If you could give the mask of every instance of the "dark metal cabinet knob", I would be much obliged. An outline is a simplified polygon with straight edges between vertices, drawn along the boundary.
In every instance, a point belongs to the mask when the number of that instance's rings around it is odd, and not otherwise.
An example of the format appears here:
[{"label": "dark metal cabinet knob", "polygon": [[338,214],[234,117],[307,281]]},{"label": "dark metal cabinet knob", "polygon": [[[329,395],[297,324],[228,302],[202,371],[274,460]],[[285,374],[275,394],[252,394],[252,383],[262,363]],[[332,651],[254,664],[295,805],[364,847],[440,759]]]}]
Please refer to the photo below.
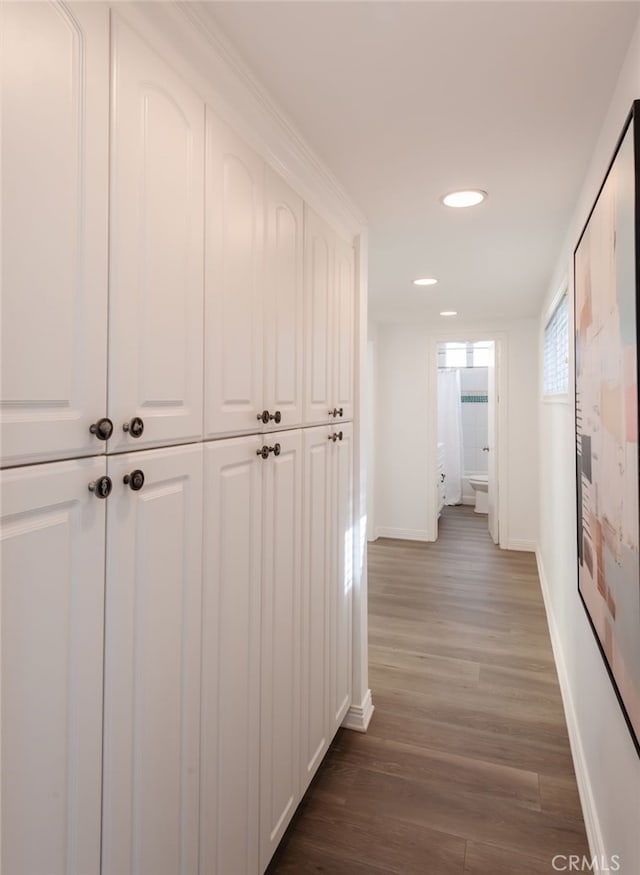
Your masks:
[{"label": "dark metal cabinet knob", "polygon": [[262,456],[262,459],[268,459],[270,453],[272,453],[276,456],[279,456],[281,452],[281,446],[278,442],[274,446],[270,447],[266,445],[256,451],[256,455]]},{"label": "dark metal cabinet knob", "polygon": [[134,438],[139,438],[143,434],[144,428],[144,421],[139,417],[135,417],[129,421],[123,424],[123,431],[127,433]]},{"label": "dark metal cabinet knob", "polygon": [[109,476],[105,475],[88,484],[88,488],[97,498],[106,499],[110,494],[112,490],[112,482]]},{"label": "dark metal cabinet knob", "polygon": [[263,410],[262,413],[257,415],[257,420],[261,422],[266,425],[271,421],[275,421],[276,425],[280,423],[282,418],[280,411],[276,411],[273,415],[267,410]]},{"label": "dark metal cabinet knob", "polygon": [[343,432],[341,431],[339,432],[335,432],[331,435],[328,436],[328,439],[334,442],[343,440]]},{"label": "dark metal cabinet knob", "polygon": [[106,441],[110,438],[113,432],[113,424],[111,420],[105,417],[100,419],[95,423],[90,426],[90,433],[95,435],[100,440]]},{"label": "dark metal cabinet knob", "polygon": [[342,407],[340,408],[335,408],[335,407],[331,410],[329,410],[329,415],[333,417],[334,418],[338,417],[338,416],[342,418],[343,417],[343,413],[344,411]]},{"label": "dark metal cabinet knob", "polygon": [[343,432],[341,431],[339,432],[338,433],[338,437],[339,441],[342,441],[343,439]]},{"label": "dark metal cabinet knob", "polygon": [[144,484],[145,480],[143,470],[137,469],[128,474],[124,475],[123,480],[123,484],[128,484],[133,491],[139,491]]}]

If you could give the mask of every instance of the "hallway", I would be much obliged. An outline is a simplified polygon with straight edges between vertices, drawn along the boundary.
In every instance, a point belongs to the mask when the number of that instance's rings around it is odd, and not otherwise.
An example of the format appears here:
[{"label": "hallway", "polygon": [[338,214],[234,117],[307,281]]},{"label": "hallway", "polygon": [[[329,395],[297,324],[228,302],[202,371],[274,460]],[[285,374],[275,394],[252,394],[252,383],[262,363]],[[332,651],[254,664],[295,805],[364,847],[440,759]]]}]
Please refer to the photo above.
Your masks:
[{"label": "hallway", "polygon": [[541,875],[554,872],[551,860],[556,855],[589,854],[575,780],[561,700],[533,554],[500,551],[487,536],[486,519],[464,506],[444,509],[438,542],[432,544],[384,539],[369,545],[369,600],[370,680],[376,709],[367,735],[341,730],[269,869],[270,875],[317,873],[348,875],[383,872],[405,875]]}]

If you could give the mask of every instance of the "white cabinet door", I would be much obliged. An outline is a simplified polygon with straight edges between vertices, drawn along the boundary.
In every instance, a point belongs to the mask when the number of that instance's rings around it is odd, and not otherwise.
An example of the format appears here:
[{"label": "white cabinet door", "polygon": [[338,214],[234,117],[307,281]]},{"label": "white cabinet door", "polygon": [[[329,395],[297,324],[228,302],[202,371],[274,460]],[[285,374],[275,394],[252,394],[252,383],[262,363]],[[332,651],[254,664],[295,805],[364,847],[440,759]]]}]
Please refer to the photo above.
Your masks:
[{"label": "white cabinet door", "polygon": [[260,827],[260,872],[264,870],[279,843],[301,797],[300,756],[300,733],[301,533],[302,432],[297,430],[268,435],[269,443],[280,453],[261,462],[263,477],[262,640],[262,668]]},{"label": "white cabinet door", "polygon": [[0,479],[3,499],[1,541],[2,730],[1,871],[11,875],[97,873],[100,867],[104,564],[105,502],[88,491],[88,484],[105,474],[105,457],[28,467],[4,472]]},{"label": "white cabinet door", "polygon": [[332,467],[332,442],[328,439],[333,430],[327,426],[303,430],[304,452],[303,521],[302,660],[302,776],[304,792],[324,756],[330,742],[330,627],[331,595],[330,580],[334,565],[331,559]]},{"label": "white cabinet door", "polygon": [[[112,30],[112,106],[109,331],[109,408],[115,431],[108,450],[117,451],[198,440],[202,435],[204,184],[204,103],[143,40],[113,13]],[[135,418],[143,420],[144,432],[136,437],[136,426],[124,432],[123,428]]]},{"label": "white cabinet door", "polygon": [[263,406],[273,415],[280,414],[280,424],[271,421],[263,427],[265,431],[274,428],[290,428],[302,425],[303,358],[303,201],[275,172],[267,167],[266,180],[266,228],[265,269],[266,285],[264,301],[264,381]]},{"label": "white cabinet door", "polygon": [[333,389],[332,380],[332,334],[334,273],[333,258],[333,230],[309,208],[305,207],[304,293],[305,297],[305,406],[304,415],[306,424],[320,423],[329,421],[329,410],[335,406],[332,402]]},{"label": "white cabinet door", "polygon": [[[114,489],[108,501],[105,644],[105,701],[103,843],[102,872],[129,875],[190,875],[198,870],[199,745],[202,512],[202,445],[112,456],[108,462]],[[137,485],[134,470],[144,474],[142,489],[134,490]]]},{"label": "white cabinet door", "polygon": [[205,498],[202,683],[202,747],[200,837],[200,871],[209,875],[256,875],[259,865],[259,845],[260,643],[260,604],[262,485],[263,466],[269,464],[256,455],[263,443],[259,436],[252,436],[212,442],[205,445]]},{"label": "white cabinet door", "polygon": [[106,414],[108,126],[108,9],[101,4],[3,3],[0,10],[2,37],[2,221],[1,440],[3,465],[102,453],[105,447],[89,430],[91,424]]},{"label": "white cabinet door", "polygon": [[333,341],[333,391],[331,407],[338,409],[339,413],[336,422],[345,419],[351,420],[353,416],[354,372],[355,300],[354,251],[351,245],[336,236],[334,240],[335,244],[335,275],[332,337]]},{"label": "white cabinet door", "polygon": [[260,430],[257,417],[263,408],[263,326],[262,316],[264,285],[263,242],[264,232],[264,162],[207,107],[206,144],[206,246],[205,365],[206,380],[205,401],[205,435],[211,436]]},{"label": "white cabinet door", "polygon": [[336,425],[334,432],[340,437],[332,446],[333,461],[334,507],[331,517],[334,538],[332,556],[336,564],[331,579],[333,590],[331,610],[331,715],[334,734],[341,724],[351,703],[352,651],[352,597],[353,575],[353,427],[351,423]]}]

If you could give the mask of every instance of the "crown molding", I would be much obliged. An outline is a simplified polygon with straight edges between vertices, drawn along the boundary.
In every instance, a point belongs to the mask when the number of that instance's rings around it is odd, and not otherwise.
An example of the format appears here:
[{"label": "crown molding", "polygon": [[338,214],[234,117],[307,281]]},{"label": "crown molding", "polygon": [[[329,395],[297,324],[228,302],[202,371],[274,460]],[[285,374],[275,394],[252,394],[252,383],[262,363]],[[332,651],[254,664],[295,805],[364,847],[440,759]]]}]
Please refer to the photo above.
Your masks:
[{"label": "crown molding", "polygon": [[[308,143],[293,122],[259,80],[206,8],[206,4],[181,0],[171,0],[167,3],[113,3],[112,7],[118,15],[123,15],[133,26],[145,24],[145,37],[155,44],[161,42],[160,50],[165,54],[170,47],[173,57],[169,60],[193,85],[207,103],[222,117],[298,191],[311,206],[344,235],[356,236],[367,224],[365,216],[336,177]],[[153,29],[151,38],[147,26]]]}]

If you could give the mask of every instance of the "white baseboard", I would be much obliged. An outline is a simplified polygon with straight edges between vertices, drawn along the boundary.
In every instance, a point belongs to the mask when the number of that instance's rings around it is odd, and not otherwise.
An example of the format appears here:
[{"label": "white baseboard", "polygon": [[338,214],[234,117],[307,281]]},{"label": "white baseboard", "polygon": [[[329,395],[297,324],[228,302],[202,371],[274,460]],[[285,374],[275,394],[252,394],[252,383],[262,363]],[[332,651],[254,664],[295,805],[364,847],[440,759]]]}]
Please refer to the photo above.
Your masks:
[{"label": "white baseboard", "polygon": [[[552,609],[548,584],[539,550],[536,548],[536,559],[552,646],[561,692],[573,761],[584,820],[591,856],[598,861],[605,861],[609,859],[606,852],[587,764],[582,743],[561,643]],[[599,874],[601,870],[599,866],[595,871]]]},{"label": "white baseboard", "polygon": [[524,539],[509,539],[505,548],[509,550],[520,551],[535,552],[537,556],[537,546],[536,542]]},{"label": "white baseboard", "polygon": [[368,689],[361,704],[358,705],[352,704],[347,713],[342,723],[342,727],[359,732],[366,732],[375,709],[372,701],[371,690]]},{"label": "white baseboard", "polygon": [[382,537],[400,539],[426,541],[430,540],[428,537],[428,533],[424,530],[399,529],[387,527],[378,527],[376,530],[376,538]]}]

